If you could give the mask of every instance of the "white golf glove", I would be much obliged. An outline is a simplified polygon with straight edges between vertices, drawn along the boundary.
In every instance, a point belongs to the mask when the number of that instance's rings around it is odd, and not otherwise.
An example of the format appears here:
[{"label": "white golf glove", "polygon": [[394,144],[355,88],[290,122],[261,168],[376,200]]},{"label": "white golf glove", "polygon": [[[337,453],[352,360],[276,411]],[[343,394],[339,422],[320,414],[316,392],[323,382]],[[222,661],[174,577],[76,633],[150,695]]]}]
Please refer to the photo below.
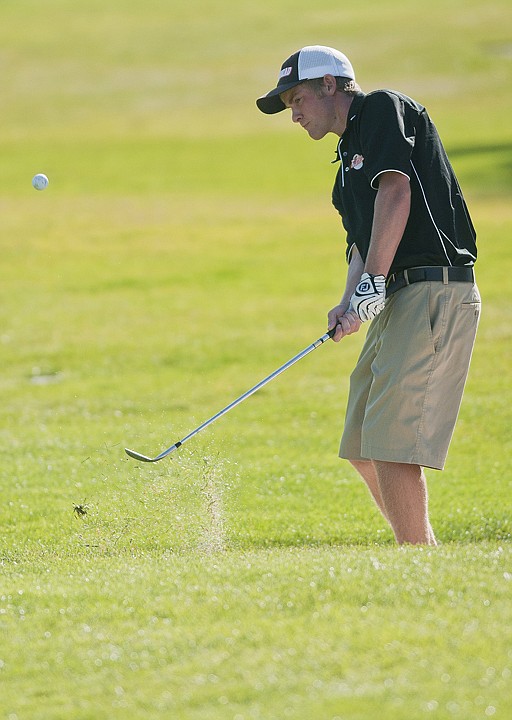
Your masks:
[{"label": "white golf glove", "polygon": [[351,298],[350,303],[351,308],[358,316],[362,322],[364,322],[372,319],[382,311],[385,305],[386,289],[386,279],[384,275],[374,275],[364,272]]}]

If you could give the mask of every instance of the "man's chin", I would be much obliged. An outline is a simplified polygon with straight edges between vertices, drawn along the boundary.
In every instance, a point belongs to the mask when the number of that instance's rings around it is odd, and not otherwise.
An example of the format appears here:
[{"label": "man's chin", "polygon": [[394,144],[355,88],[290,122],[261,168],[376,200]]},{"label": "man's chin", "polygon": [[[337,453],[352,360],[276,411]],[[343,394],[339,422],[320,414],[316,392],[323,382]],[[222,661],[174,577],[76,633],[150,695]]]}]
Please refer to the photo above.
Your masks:
[{"label": "man's chin", "polygon": [[324,137],[326,133],[322,133],[317,130],[311,130],[307,128],[305,128],[308,133],[309,137],[314,140],[319,140],[323,138]]}]

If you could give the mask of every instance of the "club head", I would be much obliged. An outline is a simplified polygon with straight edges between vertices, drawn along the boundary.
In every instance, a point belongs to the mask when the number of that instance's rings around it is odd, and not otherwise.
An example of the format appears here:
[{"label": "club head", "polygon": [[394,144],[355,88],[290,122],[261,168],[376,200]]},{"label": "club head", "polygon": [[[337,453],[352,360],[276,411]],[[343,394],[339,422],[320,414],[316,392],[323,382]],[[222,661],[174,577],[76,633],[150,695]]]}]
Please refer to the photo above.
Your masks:
[{"label": "club head", "polygon": [[135,451],[125,448],[127,455],[136,460],[143,462],[149,463],[153,463],[159,461],[164,458],[168,456],[175,450],[183,444],[179,441],[161,453],[157,456],[153,458],[147,456],[139,453]]},{"label": "club head", "polygon": [[145,462],[155,462],[156,458],[150,458],[144,455],[130,449],[126,448],[125,447],[125,451],[127,455],[134,459],[138,461]]}]

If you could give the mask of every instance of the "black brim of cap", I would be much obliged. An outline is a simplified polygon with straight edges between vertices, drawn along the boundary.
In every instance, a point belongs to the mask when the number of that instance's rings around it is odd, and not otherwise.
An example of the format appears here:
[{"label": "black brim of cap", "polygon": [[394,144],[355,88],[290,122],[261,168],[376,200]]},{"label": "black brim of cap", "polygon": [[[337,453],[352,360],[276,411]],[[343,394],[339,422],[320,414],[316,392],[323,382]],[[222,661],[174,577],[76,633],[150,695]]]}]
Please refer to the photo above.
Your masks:
[{"label": "black brim of cap", "polygon": [[265,95],[256,100],[257,107],[265,114],[275,114],[286,109],[286,107],[280,97],[281,94],[303,82],[302,79],[288,83],[283,83]]}]

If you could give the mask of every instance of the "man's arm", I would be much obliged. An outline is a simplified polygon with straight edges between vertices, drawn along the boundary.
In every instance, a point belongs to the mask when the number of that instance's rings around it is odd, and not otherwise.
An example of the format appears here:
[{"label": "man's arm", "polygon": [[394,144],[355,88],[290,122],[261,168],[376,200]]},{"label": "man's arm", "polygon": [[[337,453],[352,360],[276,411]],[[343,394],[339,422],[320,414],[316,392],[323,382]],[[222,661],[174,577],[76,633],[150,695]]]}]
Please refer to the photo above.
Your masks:
[{"label": "man's arm", "polygon": [[[356,248],[353,248],[344,295],[339,305],[333,308],[328,315],[328,329],[337,328],[333,339],[337,342],[347,335],[358,331],[363,320],[370,319],[364,311],[357,312],[358,305],[368,306],[368,295],[363,298],[355,296],[356,290],[361,284],[362,276],[367,273],[372,277],[379,276],[385,280],[404,232],[410,212],[410,187],[409,178],[397,172],[382,173],[379,179],[379,188],[376,196],[371,239],[367,258],[365,264]],[[385,290],[381,289],[382,303],[378,302],[379,298],[376,294],[377,305],[382,309],[385,297]],[[383,281],[379,285],[384,288]]]},{"label": "man's arm", "polygon": [[411,195],[409,178],[397,172],[386,172],[379,176],[379,188],[377,192],[374,209],[374,215],[370,245],[364,268],[364,271],[374,275],[382,275],[387,276],[405,229],[409,215]]},{"label": "man's arm", "polygon": [[403,174],[393,171],[387,171],[381,175],[375,202],[371,239],[363,273],[350,302],[351,308],[358,316],[361,321],[371,320],[384,309],[386,294],[386,279],[405,229],[410,211],[411,196],[409,178]]}]

